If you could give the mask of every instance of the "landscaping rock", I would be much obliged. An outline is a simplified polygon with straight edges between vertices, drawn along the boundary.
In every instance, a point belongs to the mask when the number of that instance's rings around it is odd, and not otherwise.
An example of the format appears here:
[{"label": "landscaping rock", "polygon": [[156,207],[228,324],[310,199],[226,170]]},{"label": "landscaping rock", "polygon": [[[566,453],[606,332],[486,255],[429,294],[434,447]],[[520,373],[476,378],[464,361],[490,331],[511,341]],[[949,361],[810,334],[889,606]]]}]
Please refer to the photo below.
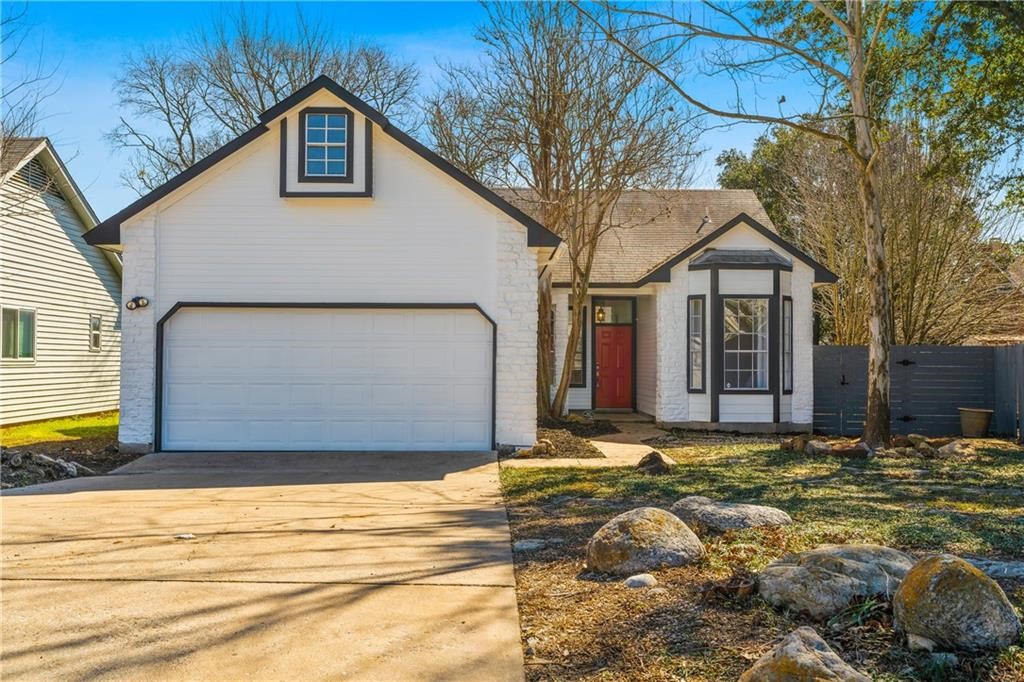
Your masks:
[{"label": "landscaping rock", "polygon": [[781,444],[781,449],[785,451],[800,452],[804,452],[807,442],[812,438],[807,434],[799,434],[788,439],[783,440]]},{"label": "landscaping rock", "polygon": [[818,440],[811,440],[806,443],[804,450],[805,454],[813,456],[821,456],[830,454],[832,450],[832,446],[826,442]]},{"label": "landscaping rock", "polygon": [[544,539],[530,538],[518,540],[513,543],[513,550],[519,552],[524,552],[540,550],[545,548],[548,544]]},{"label": "landscaping rock", "polygon": [[833,446],[831,454],[834,456],[858,459],[866,459],[871,458],[874,454],[872,448],[862,441],[855,444],[845,444]]},{"label": "landscaping rock", "polygon": [[669,509],[691,528],[700,533],[717,533],[732,530],[763,526],[788,525],[792,523],[792,518],[785,512],[776,508],[765,506],[715,501],[703,496],[689,496],[678,501]]},{"label": "landscaping rock", "polygon": [[831,545],[785,557],[767,566],[758,576],[758,591],[761,597],[773,605],[805,613],[816,618],[827,618],[841,611],[856,599],[879,595],[887,595],[893,593],[914,563],[911,557],[897,550],[877,545]]},{"label": "landscaping rock", "polygon": [[928,442],[928,437],[918,434],[910,434],[905,437],[910,442],[912,446],[916,448],[922,444]]},{"label": "landscaping rock", "polygon": [[631,576],[625,579],[624,583],[627,587],[634,588],[655,587],[658,583],[657,579],[652,575],[648,573],[644,573]]},{"label": "landscaping rock", "polygon": [[934,458],[939,456],[938,450],[929,443],[925,441],[916,445],[916,452],[922,456],[929,458]]},{"label": "landscaping rock", "polygon": [[651,507],[643,507],[622,514],[614,518],[597,531],[587,545],[587,567],[594,571],[622,575],[629,575],[660,568],[686,565],[703,557],[705,552],[703,545],[690,528],[677,517],[663,510]]},{"label": "landscaping rock", "polygon": [[763,656],[749,669],[740,676],[739,682],[808,682],[812,681],[863,682],[870,682],[870,678],[852,667],[840,658],[817,633],[812,627],[800,627],[789,634],[771,651]]},{"label": "landscaping rock", "polygon": [[1005,561],[981,559],[967,559],[967,561],[990,577],[995,578],[1024,580],[1024,561]]},{"label": "landscaping rock", "polygon": [[636,466],[637,469],[644,473],[651,475],[663,475],[671,472],[672,465],[659,451],[653,450],[641,459]]},{"label": "landscaping rock", "polygon": [[893,435],[890,442],[892,447],[897,448],[913,448],[914,444],[909,437],[902,435]]},{"label": "landscaping rock", "polygon": [[[966,442],[954,440],[937,447],[937,454],[942,457],[948,457],[963,456],[971,453],[970,447]],[[930,444],[935,447],[934,443]]]},{"label": "landscaping rock", "polygon": [[893,600],[894,626],[909,636],[913,635],[931,640],[942,648],[972,650],[1005,648],[1015,643],[1021,634],[1021,623],[1005,594],[998,584],[975,567],[956,556],[944,554],[926,558],[916,563],[906,575]]}]

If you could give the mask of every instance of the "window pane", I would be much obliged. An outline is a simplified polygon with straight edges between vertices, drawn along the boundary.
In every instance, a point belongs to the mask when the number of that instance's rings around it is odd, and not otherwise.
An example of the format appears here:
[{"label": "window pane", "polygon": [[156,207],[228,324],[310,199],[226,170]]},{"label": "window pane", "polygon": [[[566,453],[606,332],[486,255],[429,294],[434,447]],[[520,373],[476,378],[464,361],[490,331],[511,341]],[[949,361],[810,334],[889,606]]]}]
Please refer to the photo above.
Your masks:
[{"label": "window pane", "polygon": [[347,131],[343,128],[339,129],[329,129],[327,132],[327,141],[334,143],[345,143],[347,140]]},{"label": "window pane", "polygon": [[307,149],[307,159],[314,160],[324,160],[325,156],[325,148],[321,146],[309,146]]},{"label": "window pane", "polygon": [[339,161],[344,160],[345,156],[345,147],[340,147],[335,146],[327,148],[327,159],[333,161]]},{"label": "window pane", "polygon": [[345,126],[345,116],[340,114],[331,114],[327,116],[327,126],[331,128],[341,128]]},{"label": "window pane", "polygon": [[322,161],[313,161],[307,160],[306,169],[307,175],[325,175],[325,163]]},{"label": "window pane", "polygon": [[34,357],[34,328],[35,312],[27,310],[19,310],[19,348],[18,357],[23,358],[29,358]]},{"label": "window pane", "polygon": [[16,309],[6,308],[2,310],[2,357],[7,358],[13,358],[17,357],[17,326],[18,312]]},{"label": "window pane", "polygon": [[330,161],[327,165],[327,175],[336,175],[340,176],[345,174],[345,163],[341,161]]},{"label": "window pane", "polygon": [[306,120],[307,128],[324,128],[326,119],[325,114],[308,114]]},{"label": "window pane", "polygon": [[[585,385],[584,351],[585,345],[586,321],[587,309],[584,307],[582,316],[583,326],[583,330],[579,337],[573,358],[570,379],[571,384],[579,386]],[[572,308],[570,305],[568,326],[571,333],[573,320],[572,313]]]},{"label": "window pane", "polygon": [[312,143],[321,143],[325,141],[326,133],[324,129],[307,129],[306,134],[306,141]]}]

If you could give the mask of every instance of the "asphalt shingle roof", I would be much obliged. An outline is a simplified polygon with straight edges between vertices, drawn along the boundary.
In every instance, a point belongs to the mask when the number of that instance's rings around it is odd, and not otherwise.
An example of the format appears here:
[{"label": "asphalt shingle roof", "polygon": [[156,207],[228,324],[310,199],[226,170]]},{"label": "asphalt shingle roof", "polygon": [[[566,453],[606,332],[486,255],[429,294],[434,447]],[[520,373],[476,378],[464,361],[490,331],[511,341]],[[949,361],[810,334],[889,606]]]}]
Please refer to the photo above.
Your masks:
[{"label": "asphalt shingle roof", "polygon": [[5,176],[9,171],[18,166],[23,159],[37,148],[40,144],[47,139],[44,137],[26,137],[22,138],[11,138],[4,143],[5,147],[0,155],[0,176]]},{"label": "asphalt shingle roof", "polygon": [[[612,213],[612,228],[603,235],[596,254],[590,282],[607,284],[635,282],[684,249],[741,213],[745,213],[771,230],[776,231],[753,190],[684,189],[669,190],[630,191],[623,194]],[[536,201],[528,190],[502,190],[501,194],[524,211],[539,218]],[[554,264],[553,283],[567,283],[569,279],[568,258],[562,257]]]}]

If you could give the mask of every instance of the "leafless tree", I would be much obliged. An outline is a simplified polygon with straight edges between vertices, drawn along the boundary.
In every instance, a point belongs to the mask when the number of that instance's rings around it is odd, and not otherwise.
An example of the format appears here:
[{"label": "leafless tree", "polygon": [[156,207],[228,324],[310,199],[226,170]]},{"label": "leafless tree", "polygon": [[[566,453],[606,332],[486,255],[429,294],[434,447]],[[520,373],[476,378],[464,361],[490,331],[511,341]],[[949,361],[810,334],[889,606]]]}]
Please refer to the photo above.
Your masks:
[{"label": "leafless tree", "polygon": [[[890,0],[870,4],[857,0],[831,1],[817,0],[807,3],[728,3],[672,4],[662,9],[658,6],[615,5],[607,0],[598,0],[597,9],[572,0],[574,7],[628,55],[646,65],[691,106],[722,119],[788,126],[829,142],[848,156],[858,189],[859,212],[866,265],[864,284],[868,294],[868,393],[864,439],[871,446],[887,444],[890,435],[889,360],[891,313],[885,244],[887,226],[883,221],[878,181],[880,120],[874,115],[868,76],[871,63],[886,42],[880,38],[893,28],[894,9]],[[807,110],[785,107],[785,96],[777,99],[777,109],[770,114],[757,108],[757,81],[781,75],[813,93],[817,106]],[[721,88],[699,91],[677,65],[689,63],[678,58],[682,49],[691,49],[706,65],[706,73],[731,75],[737,87],[722,96]],[[666,44],[677,60],[665,61]],[[839,127],[825,125],[836,120],[845,123]],[[637,31],[646,37],[638,45]]]},{"label": "leafless tree", "polygon": [[553,370],[551,366],[550,291],[544,286],[540,292],[538,362],[538,406],[541,414],[562,415],[571,378],[572,357],[582,332],[582,315],[596,250],[603,237],[623,222],[611,217],[621,193],[632,188],[678,187],[687,178],[697,137],[692,118],[672,107],[673,92],[641,64],[605,42],[570,6],[552,2],[548,3],[488,3],[486,21],[477,34],[484,47],[483,63],[477,67],[448,67],[448,86],[431,101],[429,123],[439,151],[488,184],[512,189],[519,203],[563,239],[570,268],[572,320],[561,373],[552,396]]},{"label": "leafless tree", "polygon": [[132,56],[125,63],[116,84],[121,106],[130,111],[107,137],[112,147],[131,151],[129,166],[121,179],[141,193],[157,186],[189,167],[231,138],[251,128],[263,111],[321,74],[326,74],[382,112],[399,120],[410,115],[419,76],[415,65],[400,60],[376,44],[351,41],[339,45],[325,24],[311,21],[297,11],[295,21],[286,26],[274,23],[267,14],[255,19],[242,9],[221,17],[210,29],[199,28],[178,43]]},{"label": "leafless tree", "polygon": [[[883,222],[888,225],[886,249],[889,257],[892,310],[890,342],[902,344],[957,344],[973,336],[995,334],[1024,322],[1024,309],[1020,309],[1020,293],[1007,271],[1010,260],[1002,244],[1010,223],[1005,212],[978,194],[976,178],[928,172],[935,164],[932,151],[915,131],[913,121],[889,125],[877,169]],[[865,344],[869,337],[864,322],[871,310],[864,255],[848,246],[860,240],[860,205],[856,190],[846,181],[855,170],[850,159],[816,137],[803,136],[793,145],[779,172],[787,219],[794,229],[794,239],[833,271],[844,273],[839,283],[818,293],[817,304],[830,342],[837,344]]]}]

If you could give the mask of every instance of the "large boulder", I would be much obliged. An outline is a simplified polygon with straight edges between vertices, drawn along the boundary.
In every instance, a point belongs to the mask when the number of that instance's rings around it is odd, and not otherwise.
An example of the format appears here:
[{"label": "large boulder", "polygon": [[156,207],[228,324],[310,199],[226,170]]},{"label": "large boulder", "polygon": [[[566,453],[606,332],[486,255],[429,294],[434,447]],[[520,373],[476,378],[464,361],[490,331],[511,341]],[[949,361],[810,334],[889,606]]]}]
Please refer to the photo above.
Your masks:
[{"label": "large boulder", "polygon": [[766,567],[758,576],[758,591],[761,597],[774,605],[805,613],[815,618],[827,618],[841,611],[857,599],[871,596],[892,594],[915,562],[908,554],[887,547],[875,545],[827,545],[816,549],[784,557]]},{"label": "large boulder", "polygon": [[749,669],[740,676],[739,682],[808,682],[815,681],[870,682],[870,678],[853,668],[839,657],[817,633],[812,627],[800,627],[787,635],[775,648],[763,656]]},{"label": "large boulder", "polygon": [[650,475],[662,475],[671,473],[672,465],[670,461],[665,458],[666,457],[656,450],[652,450],[641,459],[636,466],[637,470]]},{"label": "large boulder", "polygon": [[926,558],[915,564],[905,577],[893,600],[894,625],[906,634],[933,641],[941,648],[973,650],[1005,648],[1016,642],[1021,634],[1021,623],[1005,594],[997,583],[971,564],[953,555],[944,554]]},{"label": "large boulder", "polygon": [[699,539],[685,523],[671,513],[652,507],[643,507],[619,515],[600,528],[587,544],[587,567],[595,571],[627,576],[660,568],[683,566],[704,557],[705,550]]},{"label": "large boulder", "polygon": [[719,533],[728,530],[736,530],[761,526],[787,525],[792,523],[792,518],[785,512],[776,508],[757,505],[714,501],[706,497],[698,496],[691,496],[678,500],[671,508],[672,512],[698,533]]}]

